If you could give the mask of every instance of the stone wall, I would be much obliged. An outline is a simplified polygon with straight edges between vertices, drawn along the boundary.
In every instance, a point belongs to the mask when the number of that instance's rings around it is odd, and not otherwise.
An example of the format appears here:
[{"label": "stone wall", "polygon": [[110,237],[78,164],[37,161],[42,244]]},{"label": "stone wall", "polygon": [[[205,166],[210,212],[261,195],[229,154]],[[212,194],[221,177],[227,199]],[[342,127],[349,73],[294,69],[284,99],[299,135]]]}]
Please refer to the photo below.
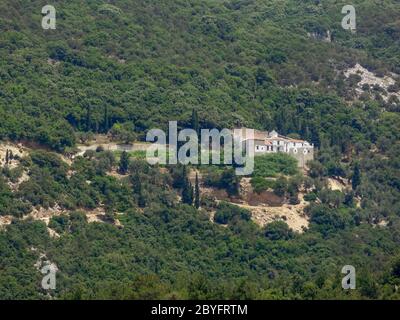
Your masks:
[{"label": "stone wall", "polygon": [[[305,147],[297,147],[299,148],[291,149],[289,150],[288,154],[292,156],[298,160],[298,167],[303,168],[306,166],[307,161],[315,159],[314,158],[314,152],[313,148]],[[297,150],[297,152],[294,151]]]}]

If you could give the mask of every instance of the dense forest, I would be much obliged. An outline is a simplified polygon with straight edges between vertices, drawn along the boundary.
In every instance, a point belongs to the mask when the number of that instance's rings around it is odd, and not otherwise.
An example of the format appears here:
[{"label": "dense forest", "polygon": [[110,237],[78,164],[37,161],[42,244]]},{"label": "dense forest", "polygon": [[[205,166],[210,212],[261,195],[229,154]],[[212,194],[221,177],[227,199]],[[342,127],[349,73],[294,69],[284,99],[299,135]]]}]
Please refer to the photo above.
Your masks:
[{"label": "dense forest", "polygon": [[[400,280],[400,100],[400,23],[400,4],[393,0],[352,1],[357,13],[357,31],[353,33],[341,27],[343,1],[295,0],[185,0],[51,1],[57,11],[57,30],[41,29],[41,10],[46,1],[13,0],[0,2],[0,138],[5,143],[23,143],[31,147],[23,157],[7,154],[0,176],[0,216],[14,216],[12,223],[0,230],[0,299],[188,299],[398,299]],[[148,129],[167,127],[169,121],[176,120],[181,128],[192,126],[193,111],[197,113],[200,128],[219,128],[241,126],[276,131],[311,141],[317,149],[315,160],[310,163],[307,177],[299,174],[291,158],[258,159],[251,183],[257,192],[272,188],[275,194],[296,204],[300,186],[307,188],[309,228],[302,234],[294,232],[281,220],[261,227],[253,222],[249,211],[224,202],[217,203],[201,195],[196,182],[193,186],[188,177],[191,168],[151,166],[135,155],[119,154],[99,149],[67,161],[67,156],[74,153],[77,145],[100,133],[120,140],[143,140]],[[206,184],[235,196],[239,182],[229,167],[198,168]],[[382,87],[364,85],[362,95],[357,92],[360,76],[345,77],[345,71],[358,63],[379,77],[390,76],[395,81],[387,90],[393,96],[385,98]],[[58,266],[57,289],[49,294],[40,288],[41,274],[34,265],[42,253]],[[60,236],[52,237],[44,223],[28,217],[31,210],[58,208],[65,213],[51,218],[48,226]],[[357,290],[344,291],[341,286],[341,267],[354,264],[357,271]],[[350,189],[342,192],[330,190],[325,183],[330,176],[351,181]],[[105,211],[103,223],[89,223],[86,213],[100,207]],[[211,222],[207,209],[216,212]]]}]

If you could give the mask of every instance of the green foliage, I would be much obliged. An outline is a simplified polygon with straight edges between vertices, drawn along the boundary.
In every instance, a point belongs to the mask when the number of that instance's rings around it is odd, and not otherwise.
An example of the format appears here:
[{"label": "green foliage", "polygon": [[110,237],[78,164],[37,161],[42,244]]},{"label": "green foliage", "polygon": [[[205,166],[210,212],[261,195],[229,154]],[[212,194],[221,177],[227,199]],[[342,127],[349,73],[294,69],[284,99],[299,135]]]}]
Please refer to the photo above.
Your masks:
[{"label": "green foliage", "polygon": [[359,185],[360,185],[361,181],[361,176],[360,169],[358,163],[354,165],[354,170],[352,178],[352,189],[355,190],[356,190]]},{"label": "green foliage", "polygon": [[316,205],[311,208],[310,214],[310,218],[311,222],[315,224],[315,228],[325,235],[330,232],[336,232],[341,229],[351,226],[354,222],[351,216],[351,213],[347,210],[340,210],[342,211],[335,210],[325,205]]},{"label": "green foliage", "polygon": [[240,180],[236,174],[234,169],[229,167],[221,168],[214,166],[210,166],[203,171],[203,177],[205,186],[213,187],[221,189],[225,189],[230,196],[234,196],[238,194],[239,190],[239,186]]},{"label": "green foliage", "polygon": [[268,239],[273,240],[287,240],[293,237],[293,233],[291,229],[288,226],[286,222],[282,221],[275,221],[268,224],[265,229],[265,235]]},{"label": "green foliage", "polygon": [[321,201],[322,204],[325,204],[332,208],[332,207],[337,208],[339,208],[343,203],[345,199],[345,197],[343,193],[337,190],[331,191],[333,190],[329,190],[325,189],[318,193],[318,197]]},{"label": "green foliage", "polygon": [[249,221],[251,217],[251,213],[247,210],[241,208],[237,206],[224,202],[223,202],[218,205],[217,210],[214,216],[214,221],[220,224],[228,224],[233,223],[239,220]]},{"label": "green foliage", "polygon": [[312,202],[317,200],[317,195],[314,193],[309,193],[304,196],[304,200],[307,201]]},{"label": "green foliage", "polygon": [[[76,173],[66,180],[64,175],[68,168],[56,155],[45,152],[35,152],[24,163],[32,173],[31,179],[45,173],[52,189],[61,186],[59,196],[48,193],[58,202],[70,192],[72,204],[86,196],[106,205],[108,216],[100,223],[88,223],[84,210],[68,210],[62,215],[53,217],[48,226],[61,236],[57,239],[50,238],[44,223],[30,220],[18,220],[0,232],[0,293],[4,299],[25,298],[42,298],[39,287],[41,274],[33,267],[40,253],[45,252],[47,256],[60,269],[55,297],[62,299],[128,299],[201,298],[210,299],[233,298],[347,298],[340,288],[340,266],[355,259],[374,276],[359,281],[362,288],[357,297],[368,298],[395,297],[382,289],[385,283],[397,283],[396,262],[392,260],[392,253],[399,253],[397,239],[399,224],[394,223],[387,231],[363,224],[356,226],[351,218],[356,214],[343,204],[338,208],[315,204],[309,212],[311,222],[310,229],[302,235],[295,235],[283,221],[269,223],[263,231],[251,222],[250,212],[235,205],[222,202],[218,205],[214,218],[216,224],[209,221],[209,217],[189,206],[176,203],[177,190],[172,188],[173,180],[170,172],[163,173],[139,160],[133,160],[130,167],[130,179],[117,180],[107,175],[103,167],[97,169],[106,152],[102,151],[87,157],[77,157],[71,166]],[[115,218],[113,211],[125,214],[117,216],[124,228],[118,228],[112,224]],[[137,199],[141,193],[148,200],[145,207]],[[353,242],[355,232],[359,237]],[[144,207],[137,212],[136,207]],[[227,228],[218,225],[227,224]]]},{"label": "green foliage", "polygon": [[183,184],[182,187],[182,202],[186,204],[193,205],[194,195],[193,187],[187,175],[186,166],[183,166],[182,169]]},{"label": "green foliage", "polygon": [[[254,299],[299,299],[400,298],[393,286],[399,285],[397,262],[391,258],[399,255],[400,213],[400,153],[399,106],[394,97],[384,100],[377,96],[381,88],[364,86],[365,92],[356,102],[355,86],[360,77],[344,78],[343,71],[357,63],[380,75],[390,71],[400,73],[399,20],[400,7],[397,1],[354,1],[359,18],[357,33],[350,33],[340,28],[342,2],[333,1],[209,1],[202,3],[192,0],[186,2],[121,0],[106,5],[103,1],[66,1],[57,11],[57,38],[40,29],[40,2],[36,1],[10,1],[0,4],[0,80],[0,138],[34,143],[35,149],[16,169],[5,168],[0,174],[0,215],[24,216],[35,207],[59,207],[67,213],[51,219],[49,226],[62,236],[58,239],[50,238],[44,223],[18,219],[0,231],[0,298],[5,299],[42,299],[46,297],[39,287],[42,275],[33,267],[42,251],[61,269],[54,298],[65,299]],[[263,232],[251,222],[249,212],[223,203],[218,207],[215,221],[228,224],[228,229],[212,223],[204,213],[175,201],[183,186],[190,193],[185,175],[179,165],[164,173],[142,161],[143,153],[134,155],[128,170],[129,177],[118,179],[109,174],[116,169],[115,155],[100,149],[75,158],[71,166],[55,153],[39,151],[39,147],[69,154],[79,138],[84,141],[96,133],[107,133],[111,139],[124,143],[143,138],[150,128],[165,128],[171,119],[179,121],[179,126],[197,129],[244,126],[270,130],[274,128],[282,134],[311,141],[317,148],[315,161],[310,163],[307,199],[315,202],[307,209],[311,226],[303,235],[294,235],[283,222],[270,223]],[[296,161],[283,153],[264,157],[257,157],[252,182],[259,192],[270,186],[265,177],[278,177],[273,186],[276,194],[298,201],[299,184],[294,179],[281,177],[297,175]],[[203,170],[204,185],[226,189],[230,195],[237,195],[238,179],[231,170],[222,166]],[[340,287],[340,266],[349,263],[361,266],[368,271],[358,273],[360,290],[347,294]],[[326,176],[339,176],[351,180],[354,194],[328,191],[323,182]],[[110,217],[105,223],[87,223],[85,211],[102,205]],[[112,225],[114,212],[120,212],[123,229]],[[29,179],[14,187],[23,171],[29,174]],[[323,41],[330,30],[332,42]],[[388,90],[395,93],[399,81]],[[388,226],[375,225],[384,219]]]},{"label": "green foliage", "polygon": [[115,141],[125,143],[131,143],[135,138],[134,127],[132,123],[128,122],[121,124],[119,123],[115,123],[112,127],[110,131],[110,135],[113,141]]},{"label": "green foliage", "polygon": [[251,178],[251,181],[250,181],[253,188],[254,192],[259,193],[268,189],[274,189],[275,185],[275,181],[270,179],[268,179],[261,177],[258,176],[256,177]]},{"label": "green foliage", "polygon": [[255,156],[255,166],[253,176],[258,177],[274,177],[280,174],[289,175],[293,175],[298,172],[297,165],[297,160],[290,156],[286,154],[282,153],[277,153],[275,154],[268,154],[260,156]]},{"label": "green foliage", "polygon": [[275,181],[274,188],[274,192],[277,196],[281,196],[281,197],[285,196],[286,193],[288,188],[288,183],[286,178],[282,176]]},{"label": "green foliage", "polygon": [[233,168],[228,168],[223,171],[220,179],[219,186],[221,188],[225,189],[230,196],[233,196],[238,194],[239,188],[239,183],[240,181]]},{"label": "green foliage", "polygon": [[[58,9],[58,38],[50,38],[41,29],[37,2],[3,4],[0,17],[7,29],[1,36],[1,78],[9,84],[3,87],[0,96],[1,137],[35,140],[60,151],[74,144],[76,132],[110,132],[116,140],[127,141],[153,127],[165,127],[171,115],[184,124],[190,124],[190,112],[196,110],[200,127],[232,127],[238,124],[267,129],[274,126],[283,134],[297,133],[317,144],[340,123],[341,115],[349,115],[336,139],[344,142],[344,137],[353,137],[360,131],[349,123],[358,113],[337,102],[337,97],[352,96],[353,87],[346,88],[344,79],[336,72],[359,62],[373,71],[398,70],[399,62],[396,19],[399,4],[393,1],[386,1],[381,5],[356,1],[363,18],[355,35],[347,32],[336,23],[342,18],[336,2],[330,0],[323,3],[301,3],[291,0],[267,3],[257,1],[244,4],[211,1],[201,5],[192,0],[171,5],[164,1],[157,4],[123,0],[109,5],[97,0],[83,4],[75,0]],[[329,29],[333,35],[334,43],[321,42]],[[374,23],[378,18],[385,27],[380,29]]]},{"label": "green foliage", "polygon": [[20,217],[29,212],[31,208],[30,204],[24,201],[15,195],[11,190],[4,179],[0,175],[0,215],[11,215],[15,216]]},{"label": "green foliage", "polygon": [[120,158],[119,166],[118,170],[120,174],[126,174],[128,172],[129,164],[129,154],[125,151],[123,151]]}]

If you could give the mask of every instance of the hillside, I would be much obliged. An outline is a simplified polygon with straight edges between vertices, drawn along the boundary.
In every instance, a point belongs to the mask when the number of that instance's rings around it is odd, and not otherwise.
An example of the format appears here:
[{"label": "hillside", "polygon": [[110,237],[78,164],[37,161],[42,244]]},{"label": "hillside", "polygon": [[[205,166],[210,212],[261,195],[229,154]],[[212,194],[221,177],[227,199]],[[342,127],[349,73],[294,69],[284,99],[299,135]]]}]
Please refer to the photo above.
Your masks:
[{"label": "hillside", "polygon": [[[315,299],[398,299],[400,280],[400,114],[400,2],[392,0],[352,1],[357,10],[357,31],[352,33],[341,28],[341,10],[346,1],[326,0],[248,0],[218,1],[178,0],[52,1],[57,10],[57,30],[42,30],[41,24],[43,0],[13,0],[0,3],[0,292],[0,299],[46,299],[50,297],[39,285],[42,276],[36,265],[45,258],[56,264],[59,272],[57,289],[49,295],[58,299]],[[275,165],[245,179],[255,190],[250,196],[263,204],[235,203],[241,181],[226,167],[197,168],[150,166],[136,152],[123,164],[121,153],[96,147],[73,157],[77,146],[99,136],[106,141],[143,140],[149,128],[166,128],[168,121],[177,120],[180,128],[192,127],[191,116],[195,110],[202,128],[230,128],[237,125],[295,135],[313,143],[317,149],[316,157],[304,172],[288,171],[290,160],[279,158],[266,160]],[[202,171],[200,208],[184,199],[191,169]],[[341,289],[341,267],[347,263],[357,268],[359,290],[348,292]],[[297,218],[300,213],[302,225],[291,231],[288,225]],[[212,196],[222,194],[223,202],[202,192],[207,188]],[[263,200],[266,195],[278,201],[273,205]],[[273,221],[263,213],[272,213],[280,221]]]},{"label": "hillside", "polygon": [[[125,122],[141,136],[144,130],[165,125],[168,120],[177,119],[183,127],[187,123],[193,108],[199,109],[203,127],[225,127],[239,123],[260,128],[278,127],[283,134],[302,131],[302,135],[327,119],[321,119],[321,112],[332,114],[342,113],[345,118],[357,117],[356,111],[347,111],[345,99],[354,99],[352,81],[347,81],[342,72],[358,63],[380,74],[399,71],[398,42],[398,4],[394,1],[359,1],[358,33],[352,34],[340,28],[342,5],[336,1],[224,1],[114,1],[110,4],[100,1],[55,1],[58,12],[57,30],[41,30],[41,1],[21,1],[0,4],[1,46],[1,90],[0,111],[3,119],[0,136],[16,139],[34,139],[57,150],[61,150],[74,144],[73,132],[82,131],[106,132],[117,122]],[[332,36],[332,42],[324,42],[318,38],[329,30]]]}]

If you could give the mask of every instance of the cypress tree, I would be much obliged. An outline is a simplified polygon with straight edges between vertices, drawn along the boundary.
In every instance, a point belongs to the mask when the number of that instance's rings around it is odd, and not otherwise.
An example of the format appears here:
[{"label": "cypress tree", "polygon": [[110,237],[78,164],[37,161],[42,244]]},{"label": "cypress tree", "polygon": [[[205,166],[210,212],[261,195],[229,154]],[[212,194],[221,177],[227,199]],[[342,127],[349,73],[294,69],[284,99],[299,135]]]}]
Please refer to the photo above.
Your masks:
[{"label": "cypress tree", "polygon": [[126,174],[128,170],[129,164],[129,156],[127,152],[125,151],[123,151],[120,159],[118,172],[121,174]]},{"label": "cypress tree", "polygon": [[184,186],[182,193],[182,202],[186,204],[192,205],[193,203],[193,188],[190,182],[188,181],[187,181]]},{"label": "cypress tree", "polygon": [[146,205],[146,200],[143,194],[142,188],[140,183],[140,191],[138,197],[138,205],[140,208],[144,208]]},{"label": "cypress tree", "polygon": [[189,201],[190,203],[188,204],[193,204],[194,200],[194,189],[193,185],[189,182],[189,188],[190,196]]},{"label": "cypress tree", "polygon": [[357,162],[354,167],[354,169],[352,179],[352,189],[355,190],[360,185],[361,181],[361,174],[360,170],[359,165]]},{"label": "cypress tree", "polygon": [[139,194],[141,190],[141,184],[140,177],[138,173],[137,173],[133,176],[131,176],[131,180],[133,188],[133,192],[136,194]]},{"label": "cypress tree", "polygon": [[134,193],[138,195],[138,206],[142,208],[146,206],[146,200],[143,194],[143,191],[141,182],[140,177],[138,173],[136,173],[132,180],[133,188]]},{"label": "cypress tree", "polygon": [[320,147],[321,146],[321,142],[319,133],[317,129],[315,128],[314,127],[311,131],[311,141],[316,147]]},{"label": "cypress tree", "polygon": [[187,176],[186,170],[186,166],[184,166],[183,169],[183,181],[182,198],[182,202],[186,204],[192,205],[193,203],[193,188]]}]

